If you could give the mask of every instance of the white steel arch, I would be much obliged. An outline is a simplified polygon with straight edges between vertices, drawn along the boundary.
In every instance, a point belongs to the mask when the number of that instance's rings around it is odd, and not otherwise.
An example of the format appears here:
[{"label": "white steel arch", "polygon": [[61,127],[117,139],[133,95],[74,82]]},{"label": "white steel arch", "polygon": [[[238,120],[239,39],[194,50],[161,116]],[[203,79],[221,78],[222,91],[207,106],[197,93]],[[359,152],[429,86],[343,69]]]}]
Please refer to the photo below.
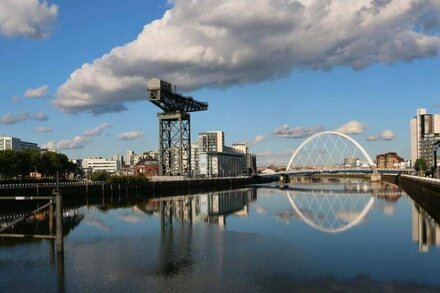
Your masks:
[{"label": "white steel arch", "polygon": [[346,225],[341,227],[333,228],[324,227],[317,224],[308,218],[307,217],[296,204],[293,198],[295,196],[293,192],[287,191],[287,197],[292,207],[302,220],[307,224],[313,228],[326,233],[335,234],[339,233],[344,232],[349,229],[358,224],[364,219],[374,204],[375,198],[372,196],[367,203],[364,208],[354,220]]},{"label": "white steel arch", "polygon": [[376,167],[374,163],[369,155],[363,147],[355,140],[351,137],[345,134],[335,131],[324,131],[315,134],[306,139],[295,151],[292,156],[286,168],[286,171],[289,171],[293,162],[295,158],[304,146],[308,144],[311,141],[321,136],[328,135],[335,135],[343,138],[347,140],[356,146],[362,153],[364,155],[373,171],[376,171]]}]

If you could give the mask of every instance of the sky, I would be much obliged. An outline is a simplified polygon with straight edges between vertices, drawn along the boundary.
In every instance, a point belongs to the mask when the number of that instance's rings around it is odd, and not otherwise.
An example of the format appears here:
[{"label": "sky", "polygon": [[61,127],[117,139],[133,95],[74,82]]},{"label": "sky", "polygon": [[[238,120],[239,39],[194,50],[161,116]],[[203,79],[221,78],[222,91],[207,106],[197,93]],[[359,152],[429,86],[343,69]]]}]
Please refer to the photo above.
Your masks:
[{"label": "sky", "polygon": [[258,164],[286,165],[290,154],[306,137],[323,130],[338,130],[351,136],[361,144],[372,157],[391,150],[409,159],[409,121],[422,106],[432,113],[440,113],[440,20],[440,0],[272,0],[175,0],[171,1],[61,0],[1,0],[0,5],[0,134],[9,135],[55,149],[73,159],[95,156],[106,157],[132,150],[139,152],[158,149],[158,133],[157,108],[147,100],[146,82],[149,78],[158,77],[175,84],[179,92],[209,103],[209,111],[191,113],[192,140],[196,141],[198,132],[223,129],[227,146],[239,142],[249,142],[251,152],[258,154]]}]

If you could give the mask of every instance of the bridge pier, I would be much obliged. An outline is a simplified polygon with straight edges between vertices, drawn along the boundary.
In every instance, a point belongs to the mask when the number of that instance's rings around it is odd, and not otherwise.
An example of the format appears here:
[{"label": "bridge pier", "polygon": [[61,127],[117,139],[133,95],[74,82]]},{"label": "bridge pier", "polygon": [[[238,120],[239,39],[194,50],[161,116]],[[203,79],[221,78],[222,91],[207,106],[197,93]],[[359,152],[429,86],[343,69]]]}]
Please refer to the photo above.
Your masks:
[{"label": "bridge pier", "polygon": [[280,182],[285,183],[290,183],[290,176],[288,175],[281,175],[279,179]]},{"label": "bridge pier", "polygon": [[376,182],[381,181],[382,177],[381,179],[381,174],[375,170],[370,177],[370,179],[372,182]]}]

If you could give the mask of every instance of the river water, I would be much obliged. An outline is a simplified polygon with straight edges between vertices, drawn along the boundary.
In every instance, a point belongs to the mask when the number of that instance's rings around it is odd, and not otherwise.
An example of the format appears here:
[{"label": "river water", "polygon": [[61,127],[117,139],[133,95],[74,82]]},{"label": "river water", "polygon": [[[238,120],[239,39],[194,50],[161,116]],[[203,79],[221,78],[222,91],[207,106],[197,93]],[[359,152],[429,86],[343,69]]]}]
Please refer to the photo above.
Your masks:
[{"label": "river water", "polygon": [[[440,227],[433,218],[397,186],[386,183],[377,184],[351,180],[342,182],[320,183],[298,183],[280,186],[272,185],[186,196],[139,198],[128,204],[119,197],[103,198],[99,204],[79,205],[65,212],[66,237],[64,259],[51,254],[51,241],[12,242],[8,241],[0,242],[0,292],[84,292],[88,291],[127,292],[148,291],[171,292],[249,292],[293,291],[306,292],[440,292]],[[45,226],[44,219],[36,218],[26,224],[34,229]]]}]

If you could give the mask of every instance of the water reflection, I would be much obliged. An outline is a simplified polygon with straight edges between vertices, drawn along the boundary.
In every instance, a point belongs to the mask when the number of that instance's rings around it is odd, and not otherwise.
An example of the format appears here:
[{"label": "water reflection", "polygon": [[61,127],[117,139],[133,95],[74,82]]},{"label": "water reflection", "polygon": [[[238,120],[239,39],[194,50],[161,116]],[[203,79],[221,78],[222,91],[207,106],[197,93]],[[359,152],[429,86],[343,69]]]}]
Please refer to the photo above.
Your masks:
[{"label": "water reflection", "polygon": [[431,245],[432,246],[440,246],[440,226],[422,207],[413,201],[412,210],[412,240],[419,244],[419,252],[428,252]]},{"label": "water reflection", "polygon": [[[69,221],[67,212],[65,224],[72,229],[66,240],[65,259],[54,255],[48,260],[47,246],[31,244],[2,247],[7,253],[0,255],[0,278],[8,274],[29,276],[27,285],[46,291],[54,291],[57,286],[59,291],[163,291],[261,291],[320,290],[324,292],[329,288],[338,288],[342,291],[356,291],[362,288],[367,291],[398,290],[423,290],[435,292],[440,283],[438,276],[440,249],[435,249],[440,243],[440,226],[423,208],[423,204],[413,202],[395,185],[351,181],[343,182],[295,184],[242,189],[185,196],[132,198],[122,197],[89,200],[90,207],[76,201],[70,209],[73,213]],[[21,285],[17,278],[0,285],[0,291],[13,291]],[[43,216],[39,221],[33,220],[26,229],[47,227]],[[430,254],[428,258],[418,252],[416,244],[411,240],[411,223],[413,240],[419,244],[419,250]]]},{"label": "water reflection", "polygon": [[213,223],[222,226],[226,226],[226,216],[233,214],[236,216],[247,216],[249,212],[249,204],[257,199],[256,188],[249,188],[222,192],[216,192],[193,196],[186,196],[170,197],[153,199],[148,202],[150,209],[152,205],[156,206],[157,211],[160,215],[162,228],[172,225],[173,219],[183,224],[187,223],[191,224],[195,222]]}]

